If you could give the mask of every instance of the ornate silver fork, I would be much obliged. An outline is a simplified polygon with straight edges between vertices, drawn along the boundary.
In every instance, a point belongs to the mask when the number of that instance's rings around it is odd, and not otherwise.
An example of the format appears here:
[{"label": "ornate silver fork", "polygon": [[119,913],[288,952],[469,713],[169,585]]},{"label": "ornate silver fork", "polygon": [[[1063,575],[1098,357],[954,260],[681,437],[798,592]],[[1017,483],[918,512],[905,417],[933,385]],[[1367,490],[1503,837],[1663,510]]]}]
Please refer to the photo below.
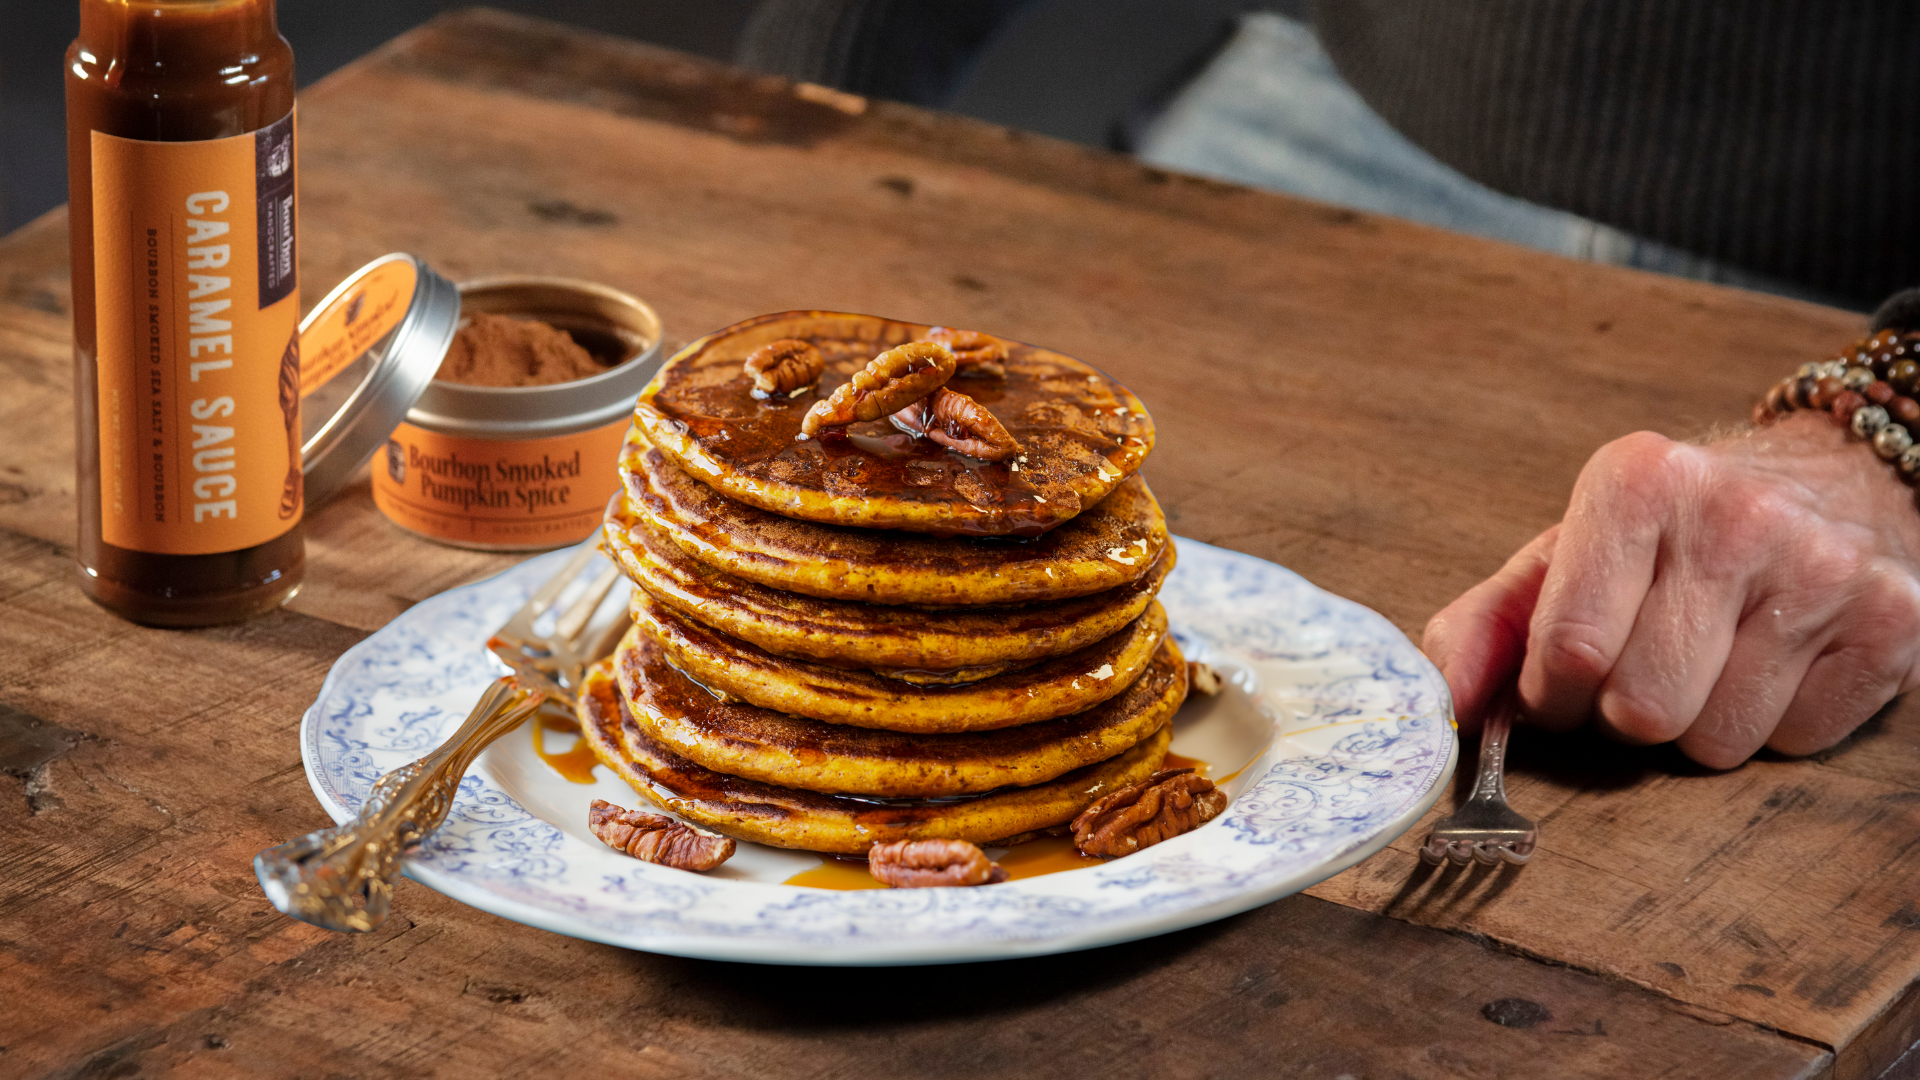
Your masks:
[{"label": "ornate silver fork", "polygon": [[623,608],[611,621],[594,616],[620,577],[617,567],[605,565],[543,635],[535,629],[598,554],[600,534],[597,530],[558,574],[543,584],[489,642],[489,648],[515,671],[492,683],[455,734],[428,755],[379,778],[354,820],[263,850],[253,862],[263,891],[275,908],[292,917],[331,930],[365,932],[379,927],[390,913],[392,888],[403,857],[444,823],[460,780],[476,756],[491,743],[542,709],[570,709],[584,667],[610,652],[627,624]]},{"label": "ornate silver fork", "polygon": [[1420,855],[1425,862],[1437,865],[1446,859],[1460,866],[1472,861],[1491,866],[1501,861],[1516,865],[1528,862],[1539,840],[1536,823],[1517,814],[1508,804],[1504,787],[1504,761],[1513,718],[1518,707],[1516,694],[1508,690],[1489,711],[1484,724],[1474,788],[1466,801],[1454,814],[1436,823]]}]

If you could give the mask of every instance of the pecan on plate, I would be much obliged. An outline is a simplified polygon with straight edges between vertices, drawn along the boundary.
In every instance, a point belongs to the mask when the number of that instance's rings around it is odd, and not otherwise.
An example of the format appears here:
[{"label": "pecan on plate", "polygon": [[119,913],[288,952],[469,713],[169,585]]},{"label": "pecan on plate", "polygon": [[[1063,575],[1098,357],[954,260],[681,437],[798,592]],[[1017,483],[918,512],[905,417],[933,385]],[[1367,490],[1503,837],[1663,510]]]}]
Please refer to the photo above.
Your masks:
[{"label": "pecan on plate", "polygon": [[801,437],[812,437],[827,428],[880,419],[930,394],[950,380],[956,367],[954,357],[944,346],[928,342],[911,342],[881,353],[826,398],[815,403],[802,420]]},{"label": "pecan on plate", "polygon": [[589,830],[611,847],[644,861],[689,871],[707,871],[723,863],[734,853],[736,844],[733,839],[705,831],[664,816],[629,810],[596,798],[589,809]]},{"label": "pecan on plate", "polygon": [[934,327],[921,339],[942,344],[953,353],[956,359],[955,378],[975,377],[1005,378],[1005,364],[1008,354],[1006,347],[998,340],[982,333],[945,327]]},{"label": "pecan on plate", "polygon": [[869,852],[869,871],[874,878],[893,888],[915,888],[949,886],[970,886],[998,883],[1008,879],[1005,870],[989,860],[977,845],[963,840],[934,839],[917,841],[899,841],[874,845]]},{"label": "pecan on plate", "polygon": [[791,395],[816,382],[824,371],[825,361],[819,350],[809,342],[790,338],[773,341],[754,350],[744,363],[745,373],[754,379],[753,397],[764,400],[777,395]]},{"label": "pecan on plate", "polygon": [[1071,822],[1075,845],[1085,855],[1124,856],[1193,829],[1217,816],[1228,804],[1227,794],[1189,768],[1158,771],[1144,781],[1119,789],[1094,802]]},{"label": "pecan on plate", "polygon": [[967,395],[942,386],[929,397],[910,404],[892,415],[892,423],[901,430],[924,437],[964,454],[989,461],[1000,461],[1020,452],[1021,447],[991,411]]},{"label": "pecan on plate", "polygon": [[1204,662],[1188,661],[1187,666],[1189,685],[1192,690],[1204,696],[1217,696],[1224,687],[1224,682],[1217,670]]}]

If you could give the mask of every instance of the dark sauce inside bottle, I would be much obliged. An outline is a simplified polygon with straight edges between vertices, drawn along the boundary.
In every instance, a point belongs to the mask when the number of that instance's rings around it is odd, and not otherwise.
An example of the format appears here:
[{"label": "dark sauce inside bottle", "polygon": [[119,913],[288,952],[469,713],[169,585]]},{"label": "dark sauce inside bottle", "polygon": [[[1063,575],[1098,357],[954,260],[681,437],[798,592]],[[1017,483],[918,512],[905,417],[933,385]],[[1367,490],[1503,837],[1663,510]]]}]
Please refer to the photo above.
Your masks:
[{"label": "dark sauce inside bottle", "polygon": [[303,572],[304,531],[298,522],[273,539],[243,549],[206,554],[160,554],[107,544],[102,534],[92,132],[151,142],[191,142],[246,135],[287,118],[295,97],[292,49],[278,33],[274,0],[80,0],[80,33],[66,55],[66,74],[76,378],[78,549],[84,591],[97,602],[137,622],[185,627],[236,621],[264,613],[284,602],[297,588]]}]

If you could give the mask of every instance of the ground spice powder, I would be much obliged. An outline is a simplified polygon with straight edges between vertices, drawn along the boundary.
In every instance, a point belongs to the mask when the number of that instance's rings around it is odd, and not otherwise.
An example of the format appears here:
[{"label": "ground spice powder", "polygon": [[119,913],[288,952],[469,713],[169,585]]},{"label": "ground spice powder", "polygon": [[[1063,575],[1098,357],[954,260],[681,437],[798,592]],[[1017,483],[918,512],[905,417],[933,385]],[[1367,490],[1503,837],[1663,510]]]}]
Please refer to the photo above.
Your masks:
[{"label": "ground spice powder", "polygon": [[558,384],[596,375],[608,370],[566,332],[539,321],[481,312],[471,315],[460,328],[435,378],[443,381],[483,387],[522,387]]}]

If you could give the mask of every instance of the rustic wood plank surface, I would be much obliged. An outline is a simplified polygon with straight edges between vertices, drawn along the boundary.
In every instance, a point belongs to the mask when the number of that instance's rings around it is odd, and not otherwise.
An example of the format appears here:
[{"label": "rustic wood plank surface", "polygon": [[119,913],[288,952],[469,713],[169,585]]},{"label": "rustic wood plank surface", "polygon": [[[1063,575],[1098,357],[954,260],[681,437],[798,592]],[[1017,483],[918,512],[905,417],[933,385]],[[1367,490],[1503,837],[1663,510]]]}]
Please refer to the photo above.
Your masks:
[{"label": "rustic wood plank surface", "polygon": [[[378,518],[362,483],[312,516],[308,585],[286,611],[246,627],[187,634],[134,629],[88,606],[71,584],[72,460],[65,219],[56,213],[0,242],[0,604],[0,872],[0,1000],[19,1003],[0,1043],[0,1075],[416,1074],[600,1068],[673,1076],[1022,1075],[1040,1063],[1117,1076],[1875,1076],[1914,1042],[1920,955],[1920,714],[1903,702],[1817,761],[1762,760],[1723,775],[1689,769],[1673,753],[1521,732],[1510,782],[1517,806],[1544,820],[1545,848],[1523,873],[1422,872],[1409,839],[1304,896],[1201,930],[1078,956],[915,973],[787,972],[641,956],[516,927],[406,884],[395,924],[368,938],[334,937],[278,918],[261,901],[246,862],[254,850],[324,823],[301,774],[293,731],[333,657],[411,603],[509,562],[415,541]],[[374,254],[409,249],[454,278],[506,272],[558,273],[608,282],[653,302],[677,341],[763,311],[823,306],[974,326],[1086,356],[1126,381],[1153,409],[1162,439],[1146,471],[1180,533],[1275,560],[1382,611],[1409,631],[1556,516],[1587,453],[1639,427],[1685,436],[1743,414],[1757,386],[1856,332],[1858,318],[1829,309],[1563,260],[1393,221],[1149,170],[1124,159],[902,106],[827,98],[669,53],[483,12],[442,19],[303,95],[303,273],[310,297]],[[1554,1018],[1523,1029],[1493,1024],[1481,1009],[1504,997],[1541,1003]]]}]

